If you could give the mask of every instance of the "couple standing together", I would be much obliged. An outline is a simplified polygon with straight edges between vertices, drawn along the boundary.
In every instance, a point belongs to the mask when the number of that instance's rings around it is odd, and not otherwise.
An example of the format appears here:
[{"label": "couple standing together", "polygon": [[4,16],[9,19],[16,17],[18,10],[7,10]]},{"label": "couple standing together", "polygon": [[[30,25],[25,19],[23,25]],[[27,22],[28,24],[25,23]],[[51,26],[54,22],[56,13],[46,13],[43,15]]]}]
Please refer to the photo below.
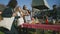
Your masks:
[{"label": "couple standing together", "polygon": [[7,7],[2,13],[2,17],[5,18],[9,18],[14,17],[19,18],[18,21],[19,22],[18,25],[19,25],[25,22],[26,23],[27,21],[27,23],[31,21],[30,12],[24,4],[23,9],[22,9],[18,6],[17,8],[17,1],[15,0],[10,0],[10,1],[7,6]]},{"label": "couple standing together", "polygon": [[17,7],[15,11],[17,11],[15,13],[17,18],[17,15],[19,19],[18,20],[18,27],[21,23],[21,25],[25,22],[26,23],[30,23],[31,22],[31,18],[30,15],[31,15],[29,10],[27,10],[27,8],[24,4],[23,9],[23,10],[19,7]]},{"label": "couple standing together", "polygon": [[[24,22],[30,22],[31,21],[31,18],[30,18],[30,11],[29,10],[27,10],[27,7],[25,5],[23,6],[23,10],[20,7],[16,7],[18,3],[17,2],[16,0],[10,0],[10,2],[8,3],[7,8],[2,13],[3,20],[2,21],[5,20],[6,26],[5,27],[7,26],[7,27],[9,30],[12,30],[11,34],[13,34],[14,33],[14,29],[16,28],[14,26],[12,27],[13,23],[12,23],[14,19],[17,19],[18,23],[17,26],[19,26],[22,25]],[[6,33],[9,34],[6,32],[6,30],[4,31]],[[8,25],[11,24],[11,25]],[[13,28],[13,29],[10,28]],[[16,17],[14,18],[14,17]],[[28,17],[29,17],[29,18]],[[13,19],[13,20],[12,19]],[[5,24],[4,25],[5,25]],[[9,32],[10,33],[10,32]],[[16,33],[16,32],[15,33]]]}]

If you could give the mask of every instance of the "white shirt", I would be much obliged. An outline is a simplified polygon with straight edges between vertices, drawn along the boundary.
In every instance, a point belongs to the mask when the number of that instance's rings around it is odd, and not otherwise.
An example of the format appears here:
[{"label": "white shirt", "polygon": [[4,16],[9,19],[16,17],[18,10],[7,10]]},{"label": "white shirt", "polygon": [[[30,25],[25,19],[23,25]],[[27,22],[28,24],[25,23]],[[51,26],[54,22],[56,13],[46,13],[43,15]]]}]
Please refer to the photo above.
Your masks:
[{"label": "white shirt", "polygon": [[20,16],[21,16],[20,12],[17,12],[17,15]]},{"label": "white shirt", "polygon": [[21,16],[22,12],[17,12],[17,15],[21,17],[18,19],[17,27],[18,26],[19,26],[23,24],[24,22],[23,16],[22,18]]}]

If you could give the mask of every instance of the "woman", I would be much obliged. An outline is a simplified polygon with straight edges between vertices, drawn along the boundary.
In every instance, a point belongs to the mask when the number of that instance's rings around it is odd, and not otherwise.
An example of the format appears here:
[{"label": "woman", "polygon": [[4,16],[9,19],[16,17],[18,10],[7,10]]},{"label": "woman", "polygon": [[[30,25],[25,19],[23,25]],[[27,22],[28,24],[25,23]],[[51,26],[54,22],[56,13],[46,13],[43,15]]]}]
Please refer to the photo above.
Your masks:
[{"label": "woman", "polygon": [[21,8],[18,6],[15,10],[16,15],[15,20],[17,21],[16,25],[17,23],[18,32],[21,33],[22,33],[21,30],[22,25],[24,22],[23,16],[23,12]]},{"label": "woman", "polygon": [[24,21],[25,23],[29,23],[31,21],[30,12],[24,4],[23,8],[24,16]]},{"label": "woman", "polygon": [[[30,15],[29,11],[25,5],[23,7],[23,15],[24,23],[26,23],[30,22],[30,18],[29,20]],[[26,28],[22,28],[23,32],[22,30],[23,34],[29,34],[28,31],[28,29]]]},{"label": "woman", "polygon": [[17,7],[16,10],[16,14],[17,16],[16,17],[18,20],[17,26],[19,26],[23,24],[24,23],[23,16],[23,12],[20,7]]},{"label": "woman", "polygon": [[[15,27],[14,26],[14,22],[13,24],[14,17],[17,15],[14,13],[14,9],[17,5],[17,1],[15,0],[10,0],[10,1],[7,6],[7,7],[2,13],[3,20],[2,23],[4,22],[5,24],[4,23],[5,27],[4,25],[3,28],[5,30],[2,30],[6,33],[4,34],[17,34],[16,31]],[[7,29],[7,30],[6,31],[6,29]]]},{"label": "woman", "polygon": [[31,23],[31,17],[30,12],[31,11],[27,10],[27,13],[25,17],[26,23]]}]

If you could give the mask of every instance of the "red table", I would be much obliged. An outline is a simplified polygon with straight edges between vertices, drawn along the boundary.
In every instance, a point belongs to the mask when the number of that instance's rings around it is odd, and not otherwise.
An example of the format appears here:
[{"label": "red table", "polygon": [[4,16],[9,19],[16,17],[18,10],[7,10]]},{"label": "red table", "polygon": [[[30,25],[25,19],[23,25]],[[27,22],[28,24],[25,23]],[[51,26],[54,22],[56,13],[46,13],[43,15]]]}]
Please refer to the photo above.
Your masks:
[{"label": "red table", "polygon": [[52,25],[40,24],[29,24],[25,23],[24,22],[23,27],[28,28],[40,29],[49,30],[60,31],[60,25]]}]

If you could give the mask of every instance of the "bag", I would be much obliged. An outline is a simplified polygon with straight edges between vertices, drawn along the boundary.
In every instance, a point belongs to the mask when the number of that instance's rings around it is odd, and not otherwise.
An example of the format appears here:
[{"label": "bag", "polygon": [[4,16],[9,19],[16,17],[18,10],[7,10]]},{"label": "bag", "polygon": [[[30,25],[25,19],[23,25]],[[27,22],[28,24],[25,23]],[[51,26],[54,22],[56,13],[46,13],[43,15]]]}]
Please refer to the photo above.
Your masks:
[{"label": "bag", "polygon": [[19,19],[21,17],[19,16],[15,16],[15,19]]},{"label": "bag", "polygon": [[3,18],[3,19],[0,23],[0,27],[3,27],[9,29],[7,30],[11,30],[11,27],[13,23],[14,19],[14,17],[10,17],[12,18]]}]

